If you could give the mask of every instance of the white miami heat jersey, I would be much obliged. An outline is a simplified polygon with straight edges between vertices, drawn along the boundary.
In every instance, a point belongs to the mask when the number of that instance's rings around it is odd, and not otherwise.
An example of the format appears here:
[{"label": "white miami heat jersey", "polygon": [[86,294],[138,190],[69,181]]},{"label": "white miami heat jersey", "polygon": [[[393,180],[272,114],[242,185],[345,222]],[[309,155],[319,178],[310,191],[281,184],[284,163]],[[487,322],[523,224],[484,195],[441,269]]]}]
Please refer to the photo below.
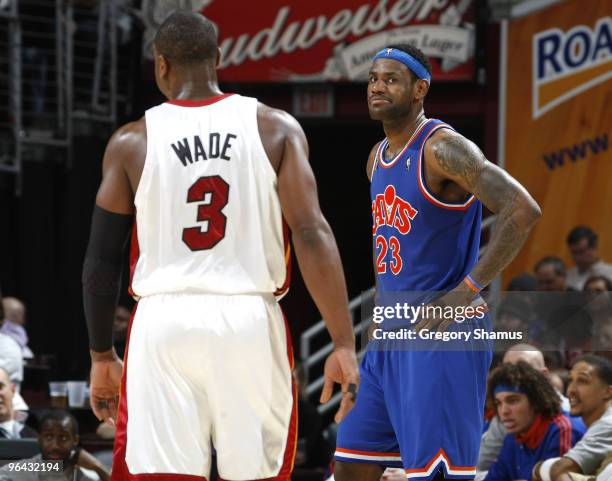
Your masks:
[{"label": "white miami heat jersey", "polygon": [[257,117],[257,100],[235,94],[226,94],[204,101],[169,101],[146,111],[147,154],[144,167],[135,197],[138,256],[132,279],[132,290],[137,297],[173,292],[203,292],[221,294],[279,293],[286,288],[288,247],[277,189],[277,177],[266,154],[258,132]]}]

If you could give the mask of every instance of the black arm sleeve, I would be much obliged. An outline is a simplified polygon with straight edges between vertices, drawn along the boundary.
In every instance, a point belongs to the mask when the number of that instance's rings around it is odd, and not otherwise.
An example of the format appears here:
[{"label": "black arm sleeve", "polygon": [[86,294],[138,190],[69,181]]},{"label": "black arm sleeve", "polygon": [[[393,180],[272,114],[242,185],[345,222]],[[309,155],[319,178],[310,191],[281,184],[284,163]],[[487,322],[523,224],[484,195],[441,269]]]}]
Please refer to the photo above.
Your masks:
[{"label": "black arm sleeve", "polygon": [[120,287],[123,255],[133,221],[133,215],[118,214],[107,211],[95,205],[93,213],[89,242],[84,262],[82,276],[84,310],[89,336],[89,348],[98,352],[106,351],[113,346],[113,324]]}]

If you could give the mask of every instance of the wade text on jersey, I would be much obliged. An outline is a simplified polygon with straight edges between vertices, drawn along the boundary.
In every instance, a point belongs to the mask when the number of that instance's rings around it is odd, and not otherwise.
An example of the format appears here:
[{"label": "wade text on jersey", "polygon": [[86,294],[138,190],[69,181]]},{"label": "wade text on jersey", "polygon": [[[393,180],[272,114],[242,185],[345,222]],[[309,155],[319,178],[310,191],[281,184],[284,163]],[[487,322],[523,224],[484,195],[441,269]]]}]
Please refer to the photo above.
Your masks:
[{"label": "wade text on jersey", "polygon": [[199,135],[194,135],[192,139],[186,137],[171,144],[172,149],[184,167],[195,162],[215,159],[222,159],[228,161],[230,160],[230,150],[232,146],[232,140],[237,138],[237,135],[230,133],[211,132],[206,139],[202,140]]}]

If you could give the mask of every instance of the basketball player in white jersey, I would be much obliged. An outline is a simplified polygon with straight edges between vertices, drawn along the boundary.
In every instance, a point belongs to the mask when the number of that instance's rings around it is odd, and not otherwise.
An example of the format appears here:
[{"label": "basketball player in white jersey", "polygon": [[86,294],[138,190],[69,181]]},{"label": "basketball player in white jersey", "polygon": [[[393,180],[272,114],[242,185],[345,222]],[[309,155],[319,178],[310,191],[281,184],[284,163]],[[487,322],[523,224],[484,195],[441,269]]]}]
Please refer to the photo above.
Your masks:
[{"label": "basketball player in white jersey", "polygon": [[[353,406],[359,380],[342,266],[333,234],[319,208],[314,176],[309,165],[307,141],[299,124],[288,114],[236,94],[222,94],[215,78],[220,55],[212,22],[197,14],[176,12],[160,26],[155,41],[155,69],[157,84],[169,101],[147,111],[144,118],[121,127],[109,141],[103,163],[103,177],[96,199],[89,245],[83,271],[84,304],[90,338],[92,408],[99,419],[117,423],[113,481],[127,480],[137,476],[140,481],[201,480],[209,477],[211,450],[216,449],[219,474],[224,480],[290,479],[297,433],[290,338],[277,299],[287,287],[289,254],[283,218],[291,229],[294,248],[306,285],[325,320],[335,348],[326,361],[323,403],[330,398],[335,381],[341,385],[343,397],[336,419],[341,420]],[[130,325],[124,367],[112,347],[112,327],[120,277],[122,252],[133,221],[131,291],[139,301]]]}]

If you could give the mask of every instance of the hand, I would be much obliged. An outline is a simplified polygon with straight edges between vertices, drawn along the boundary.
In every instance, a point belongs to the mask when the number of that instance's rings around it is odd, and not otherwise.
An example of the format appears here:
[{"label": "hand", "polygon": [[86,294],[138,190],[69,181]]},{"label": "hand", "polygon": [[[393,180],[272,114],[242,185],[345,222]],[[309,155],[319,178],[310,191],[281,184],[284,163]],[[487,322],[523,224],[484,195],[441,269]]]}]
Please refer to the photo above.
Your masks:
[{"label": "hand", "polygon": [[123,363],[113,348],[103,353],[98,353],[91,350],[92,364],[90,378],[90,397],[92,409],[94,414],[99,420],[114,425],[116,420],[121,382],[123,371]]},{"label": "hand", "polygon": [[323,404],[329,401],[333,392],[334,383],[340,384],[342,392],[342,399],[338,410],[334,419],[338,423],[345,417],[355,404],[359,383],[359,371],[355,352],[354,348],[339,347],[341,348],[335,348],[326,360],[324,370],[324,384],[320,399]]},{"label": "hand", "polygon": [[399,468],[386,468],[381,478],[381,481],[404,481],[406,478],[406,474],[404,470]]},{"label": "hand", "polygon": [[[435,307],[437,311],[441,310],[445,315],[448,311],[457,312],[457,308],[462,307],[464,308],[470,306],[476,294],[463,280],[457,287],[426,306],[426,308],[430,306]],[[432,330],[437,327],[437,332],[445,332],[452,323],[456,321],[452,315],[451,318],[435,316],[425,316],[416,326],[416,331],[419,332],[425,329]]]}]

